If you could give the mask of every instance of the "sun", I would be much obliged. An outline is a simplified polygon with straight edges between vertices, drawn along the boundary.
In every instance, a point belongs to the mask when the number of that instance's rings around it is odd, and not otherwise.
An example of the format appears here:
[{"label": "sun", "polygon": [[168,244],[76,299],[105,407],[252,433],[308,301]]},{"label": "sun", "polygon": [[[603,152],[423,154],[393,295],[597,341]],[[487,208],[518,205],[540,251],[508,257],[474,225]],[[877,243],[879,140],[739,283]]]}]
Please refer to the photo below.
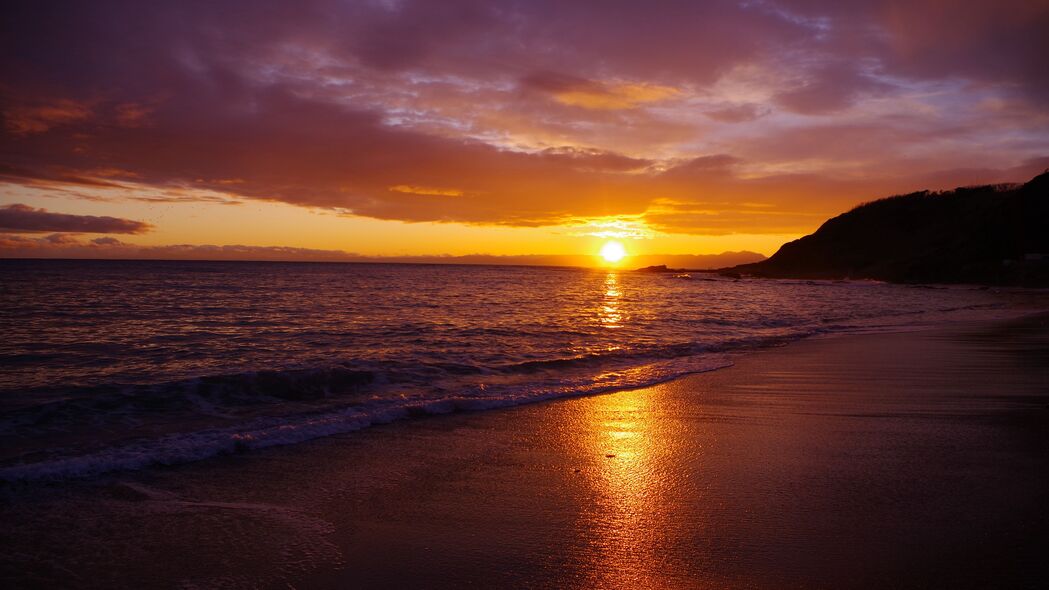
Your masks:
[{"label": "sun", "polygon": [[612,263],[616,263],[623,259],[626,255],[626,250],[622,244],[616,241],[609,241],[603,245],[600,251],[601,257],[607,262]]}]

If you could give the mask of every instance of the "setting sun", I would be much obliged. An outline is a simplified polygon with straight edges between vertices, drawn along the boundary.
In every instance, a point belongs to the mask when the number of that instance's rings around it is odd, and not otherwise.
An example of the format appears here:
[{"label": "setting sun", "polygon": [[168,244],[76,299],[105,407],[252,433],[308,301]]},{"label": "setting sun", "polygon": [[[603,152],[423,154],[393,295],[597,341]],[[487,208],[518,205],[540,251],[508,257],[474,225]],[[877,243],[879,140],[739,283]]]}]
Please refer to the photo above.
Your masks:
[{"label": "setting sun", "polygon": [[623,259],[626,255],[626,251],[624,247],[621,243],[614,241],[608,241],[602,248],[600,252],[601,257],[606,261],[610,263],[616,263]]}]

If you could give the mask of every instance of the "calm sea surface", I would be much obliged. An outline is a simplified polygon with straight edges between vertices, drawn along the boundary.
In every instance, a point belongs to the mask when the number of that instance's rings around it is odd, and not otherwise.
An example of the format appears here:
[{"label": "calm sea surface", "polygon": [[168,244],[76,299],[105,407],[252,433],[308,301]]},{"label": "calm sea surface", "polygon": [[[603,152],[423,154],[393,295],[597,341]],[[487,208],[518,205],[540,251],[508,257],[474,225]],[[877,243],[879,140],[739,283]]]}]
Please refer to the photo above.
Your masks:
[{"label": "calm sea surface", "polygon": [[0,262],[0,479],[12,480],[89,475],[110,470],[189,461],[225,452],[297,442],[414,415],[502,407],[538,400],[639,386],[729,365],[734,354],[819,333],[911,325],[1001,305],[989,292],[968,288],[930,289],[870,283],[733,280],[694,274],[691,278],[617,271],[523,267],[277,263],[62,261],[7,261]]}]

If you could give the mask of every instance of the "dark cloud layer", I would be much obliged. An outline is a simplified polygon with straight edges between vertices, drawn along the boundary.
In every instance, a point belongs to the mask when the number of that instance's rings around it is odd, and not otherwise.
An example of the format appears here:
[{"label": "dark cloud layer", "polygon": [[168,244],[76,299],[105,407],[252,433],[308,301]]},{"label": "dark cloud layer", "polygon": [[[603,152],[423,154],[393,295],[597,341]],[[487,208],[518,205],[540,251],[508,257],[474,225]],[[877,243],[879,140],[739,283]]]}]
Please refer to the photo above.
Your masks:
[{"label": "dark cloud layer", "polygon": [[[809,228],[811,216],[934,178],[945,169],[972,167],[973,149],[954,162],[945,140],[994,143],[1003,155],[995,170],[974,175],[976,180],[1014,180],[1001,172],[1049,151],[1047,114],[1049,2],[1012,0],[988,2],[792,0],[643,3],[607,0],[587,2],[426,0],[187,1],[172,3],[101,0],[8,3],[0,30],[0,176],[11,182],[198,189],[395,220],[543,226],[581,217],[646,214],[652,226],[677,232],[792,231]],[[905,104],[937,96],[918,125],[874,106],[854,113],[850,124],[832,118],[883,98]],[[772,207],[758,210],[740,204],[757,201]]]},{"label": "dark cloud layer", "polygon": [[51,232],[101,233],[114,234],[136,234],[149,231],[152,226],[143,222],[106,216],[77,215],[57,213],[20,204],[0,207],[0,232],[26,233]]}]

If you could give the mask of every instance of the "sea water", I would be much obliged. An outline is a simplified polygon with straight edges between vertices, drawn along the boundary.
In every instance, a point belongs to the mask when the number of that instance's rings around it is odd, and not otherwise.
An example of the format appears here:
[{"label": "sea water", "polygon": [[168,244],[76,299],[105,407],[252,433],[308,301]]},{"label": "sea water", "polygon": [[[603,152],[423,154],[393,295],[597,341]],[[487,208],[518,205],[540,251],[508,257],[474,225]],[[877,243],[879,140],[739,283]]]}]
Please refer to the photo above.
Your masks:
[{"label": "sea water", "polygon": [[737,280],[697,272],[687,276],[609,269],[389,264],[133,261],[49,261],[5,260],[0,269],[0,480],[83,477],[108,471],[190,461],[224,453],[298,442],[413,416],[504,407],[548,399],[638,387],[730,365],[734,355],[816,334],[913,326],[949,315],[1002,306],[990,291],[969,287],[935,288],[864,282]]}]

